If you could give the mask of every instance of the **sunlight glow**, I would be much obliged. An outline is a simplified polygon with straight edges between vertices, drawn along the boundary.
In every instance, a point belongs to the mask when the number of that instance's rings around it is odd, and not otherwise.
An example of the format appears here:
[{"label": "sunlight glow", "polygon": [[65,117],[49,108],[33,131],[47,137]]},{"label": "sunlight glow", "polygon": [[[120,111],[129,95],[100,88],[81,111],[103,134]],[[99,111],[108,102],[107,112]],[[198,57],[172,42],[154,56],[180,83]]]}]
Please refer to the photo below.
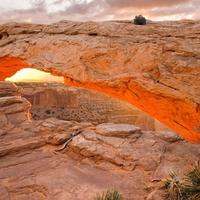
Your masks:
[{"label": "sunlight glow", "polygon": [[35,69],[27,68],[25,69],[23,69],[17,72],[16,74],[9,78],[6,78],[6,81],[19,82],[64,82],[64,81],[63,77],[60,77],[54,76],[49,73],[43,72]]}]

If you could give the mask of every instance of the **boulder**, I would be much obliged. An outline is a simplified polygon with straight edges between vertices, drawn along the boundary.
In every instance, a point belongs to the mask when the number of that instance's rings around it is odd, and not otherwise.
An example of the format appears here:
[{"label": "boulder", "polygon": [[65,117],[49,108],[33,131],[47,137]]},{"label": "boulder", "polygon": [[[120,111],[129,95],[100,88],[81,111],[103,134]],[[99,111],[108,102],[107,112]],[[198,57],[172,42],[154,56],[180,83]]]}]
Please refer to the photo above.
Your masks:
[{"label": "boulder", "polygon": [[175,142],[180,140],[184,140],[184,138],[180,135],[178,133],[167,131],[154,131],[153,134],[158,137],[169,142]]},{"label": "boulder", "polygon": [[141,133],[141,128],[133,125],[123,124],[118,124],[107,123],[103,124],[97,125],[96,130],[97,133],[104,136],[111,137],[120,137],[124,138],[129,136],[133,134],[134,134],[135,137],[139,137]]}]

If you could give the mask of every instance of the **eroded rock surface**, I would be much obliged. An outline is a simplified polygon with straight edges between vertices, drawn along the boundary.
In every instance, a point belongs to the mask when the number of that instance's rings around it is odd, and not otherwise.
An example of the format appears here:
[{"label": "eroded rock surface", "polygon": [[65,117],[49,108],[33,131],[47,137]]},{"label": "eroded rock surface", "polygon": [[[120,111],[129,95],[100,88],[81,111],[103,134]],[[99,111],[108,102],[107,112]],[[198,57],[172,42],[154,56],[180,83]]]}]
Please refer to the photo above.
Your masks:
[{"label": "eroded rock surface", "polygon": [[1,50],[0,51],[0,74],[1,80],[13,75],[17,71],[22,68],[31,67],[39,69],[43,71],[50,72],[54,75],[63,76],[67,84],[79,86],[100,91],[121,99],[134,105],[150,114],[182,135],[188,140],[198,142],[200,137],[200,108],[199,101],[200,91],[199,87],[200,83],[200,21],[181,20],[183,21],[165,22],[152,22],[144,26],[138,26],[128,21],[88,22],[81,22],[63,21],[49,25],[16,23],[4,24],[0,26],[0,33],[7,33],[8,37],[3,37],[0,41]]},{"label": "eroded rock surface", "polygon": [[[193,151],[192,148],[193,144],[189,143],[189,144],[184,140],[179,138],[178,134],[176,133],[171,134],[170,140],[164,137],[161,139],[153,132],[141,132],[138,127],[132,125],[120,125],[121,127],[123,126],[123,131],[118,134],[113,135],[114,129],[119,131],[119,125],[116,124],[102,124],[106,130],[104,133],[108,133],[104,135],[100,134],[97,126],[94,130],[84,131],[79,135],[73,139],[73,140],[68,147],[78,154],[83,156],[83,162],[89,163],[94,162],[93,165],[100,166],[105,169],[109,168],[109,163],[115,164],[121,168],[130,171],[134,171],[134,169],[139,169],[143,170],[147,172],[149,171],[154,172],[154,178],[160,178],[166,173],[172,169],[172,165],[170,163],[173,159],[173,168],[177,169],[182,166],[183,168],[188,165],[187,162],[190,162],[187,154],[191,154],[191,160],[198,160],[200,155],[200,149],[199,145],[195,145],[197,152]],[[130,127],[132,126],[132,131],[130,134]],[[122,134],[128,137],[122,138]],[[188,153],[184,153],[184,149]],[[109,162],[105,164],[105,160]],[[109,128],[112,126],[113,129]]]},{"label": "eroded rock surface", "polygon": [[[88,123],[80,123],[60,120],[53,118],[45,120],[33,121],[27,121],[20,124],[12,129],[1,135],[0,147],[0,194],[2,199],[14,200],[33,199],[41,200],[45,199],[60,200],[64,199],[81,200],[86,198],[92,200],[96,193],[105,191],[109,188],[117,188],[123,192],[130,200],[136,200],[151,199],[156,196],[163,194],[163,191],[155,192],[149,195],[150,192],[158,189],[158,180],[163,179],[170,171],[176,171],[181,174],[199,159],[200,155],[200,146],[183,140],[177,140],[178,136],[172,133],[170,139],[164,137],[162,138],[153,132],[140,131],[140,128],[134,126],[126,128],[125,123],[123,126],[123,134],[128,135],[125,138],[120,135],[114,134],[110,128],[111,124],[103,124],[104,130],[109,135],[100,135],[97,127]],[[54,150],[60,148],[71,136],[74,130],[81,130],[81,133],[73,138],[66,148],[54,154]],[[119,130],[118,124],[111,126]]]},{"label": "eroded rock surface", "polygon": [[8,82],[0,81],[0,122],[1,120],[0,127],[1,129],[5,129],[3,128],[7,126],[17,125],[27,120],[27,115],[29,118],[29,110],[31,105],[26,99],[21,97],[22,89],[21,87],[17,87],[17,86],[10,82]]}]

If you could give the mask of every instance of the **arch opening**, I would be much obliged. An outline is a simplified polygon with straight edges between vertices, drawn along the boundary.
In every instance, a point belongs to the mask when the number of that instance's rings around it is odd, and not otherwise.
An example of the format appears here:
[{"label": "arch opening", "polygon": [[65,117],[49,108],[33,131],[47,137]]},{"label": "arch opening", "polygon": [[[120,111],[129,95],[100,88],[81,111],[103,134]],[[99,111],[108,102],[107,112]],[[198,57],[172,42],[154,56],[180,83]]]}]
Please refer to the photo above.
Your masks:
[{"label": "arch opening", "polygon": [[148,114],[130,104],[105,94],[99,92],[81,88],[68,86],[64,84],[60,83],[52,82],[19,82],[14,84],[22,87],[24,91],[22,96],[26,98],[32,105],[30,111],[33,120],[46,119],[50,117],[54,117],[63,120],[75,121],[80,122],[90,122],[95,125],[103,123],[130,124],[138,126],[144,131],[172,131],[171,129],[160,122]]},{"label": "arch opening", "polygon": [[[81,82],[77,79],[76,75],[70,74],[70,77],[68,77],[67,72],[62,73],[62,69],[58,72],[53,68],[47,70],[42,67],[37,67],[33,65],[30,65],[18,58],[10,57],[4,57],[0,59],[1,64],[0,69],[0,80],[4,80],[8,77],[10,77],[18,71],[23,68],[38,68],[43,71],[47,71],[52,73],[55,75],[63,75],[66,84],[73,86],[77,86],[99,91],[108,94],[112,96],[123,100],[135,106],[140,108],[144,111],[155,117],[163,123],[171,128],[183,136],[188,140],[198,143],[200,142],[199,131],[198,127],[199,125],[199,113],[196,108],[196,107],[186,100],[182,99],[174,99],[169,96],[159,96],[151,92],[146,91],[136,86],[134,80],[129,80],[128,84],[128,88],[123,87],[127,85],[117,85],[118,89],[114,88],[113,85],[96,84],[95,82]],[[138,102],[138,94],[140,98]],[[130,88],[135,89],[130,91]],[[103,88],[105,85],[105,89]],[[159,113],[159,109],[161,110]]]},{"label": "arch opening", "polygon": [[12,77],[4,79],[7,81],[16,82],[57,82],[64,83],[64,81],[63,77],[54,76],[47,72],[45,72],[32,68],[24,68],[26,69],[22,69],[16,72]]},{"label": "arch opening", "polygon": [[91,122],[95,124],[106,123],[118,123],[131,124],[139,126],[142,130],[147,131],[172,131],[171,129],[160,122],[148,114],[136,107],[130,104],[118,99],[109,96],[103,93],[86,89],[80,88],[75,87],[64,84],[63,77],[59,77],[51,75],[47,72],[43,72],[39,70],[31,68],[26,68],[18,71],[11,77],[4,80],[13,82],[17,85],[22,87],[24,91],[22,95],[24,97],[32,104],[30,112],[34,120],[45,119],[51,117],[55,117],[59,119],[66,120],[74,120],[80,122],[84,121]]}]

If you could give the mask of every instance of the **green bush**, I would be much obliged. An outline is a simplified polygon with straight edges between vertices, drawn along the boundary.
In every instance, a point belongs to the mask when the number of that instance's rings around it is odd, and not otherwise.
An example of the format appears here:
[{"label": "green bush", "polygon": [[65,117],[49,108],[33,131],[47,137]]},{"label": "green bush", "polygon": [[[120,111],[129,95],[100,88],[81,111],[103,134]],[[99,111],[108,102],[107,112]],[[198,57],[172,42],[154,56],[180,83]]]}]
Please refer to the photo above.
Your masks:
[{"label": "green bush", "polygon": [[134,20],[134,24],[139,25],[145,25],[146,23],[146,18],[141,15],[137,15],[139,16],[135,16]]},{"label": "green bush", "polygon": [[110,189],[106,191],[106,193],[99,194],[99,192],[94,199],[95,200],[125,200],[125,198],[123,196],[118,190],[114,189]]},{"label": "green bush", "polygon": [[187,173],[185,178],[186,180],[185,191],[187,199],[192,200],[200,200],[200,167],[194,166],[196,167],[191,167]]},{"label": "green bush", "polygon": [[176,176],[178,175],[174,172],[173,172],[169,173],[169,174],[167,178],[162,180],[162,188],[165,189],[166,189],[165,198],[168,200],[184,200],[184,189],[183,191],[184,179],[182,177]]},{"label": "green bush", "polygon": [[169,173],[168,177],[167,178],[162,180],[162,188],[166,190],[165,196],[166,200],[200,200],[200,166],[195,164],[195,166],[190,168],[186,174],[183,175],[185,176],[180,177],[175,173]]},{"label": "green bush", "polygon": [[46,110],[45,113],[47,114],[51,114],[51,110]]}]

